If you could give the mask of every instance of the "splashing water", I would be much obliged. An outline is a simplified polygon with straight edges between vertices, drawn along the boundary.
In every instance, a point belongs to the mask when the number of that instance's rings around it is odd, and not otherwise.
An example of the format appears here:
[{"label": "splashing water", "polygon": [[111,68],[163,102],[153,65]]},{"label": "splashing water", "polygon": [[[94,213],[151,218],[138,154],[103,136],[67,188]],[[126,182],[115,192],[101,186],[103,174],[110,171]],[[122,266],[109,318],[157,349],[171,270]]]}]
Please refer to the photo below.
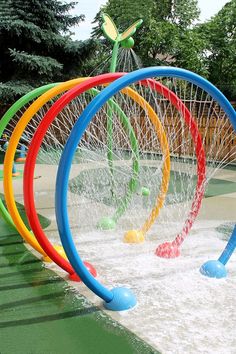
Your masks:
[{"label": "splashing water", "polygon": [[[128,212],[119,219],[115,232],[97,230],[97,224],[102,217],[113,214],[119,202],[124,196],[133,172],[132,164],[134,153],[127,130],[123,126],[117,113],[113,112],[113,144],[111,152],[114,159],[113,175],[109,168],[107,138],[108,105],[104,105],[89,125],[79,145],[71,168],[68,204],[71,228],[73,229],[77,247],[82,255],[98,264],[100,274],[105,284],[127,284],[136,290],[139,298],[139,306],[129,318],[120,319],[125,325],[133,327],[132,323],[138,324],[133,328],[137,333],[145,338],[149,332],[148,341],[168,353],[185,351],[189,353],[202,352],[211,353],[212,347],[222,353],[224,349],[224,343],[228,340],[229,352],[235,348],[235,342],[225,328],[230,329],[233,322],[229,321],[230,311],[234,312],[233,295],[234,280],[223,283],[229,289],[222,299],[222,283],[216,284],[201,278],[198,273],[199,266],[206,258],[206,251],[214,246],[212,256],[217,255],[222,247],[222,243],[214,229],[220,222],[213,218],[210,225],[210,213],[207,214],[208,221],[204,221],[202,216],[193,233],[194,237],[188,240],[183,249],[183,259],[179,262],[156,259],[153,254],[156,245],[166,240],[171,240],[184,230],[194,198],[197,180],[196,155],[190,127],[186,124],[185,113],[175,108],[170,99],[148,87],[132,86],[149,103],[157,114],[166,132],[171,156],[171,168],[170,183],[165,203],[155,224],[148,234],[148,243],[132,248],[122,243],[123,234],[128,229],[139,228],[145,221],[154,205],[162,181],[162,170],[165,158],[162,153],[161,145],[148,113],[130,98],[122,93],[116,94],[113,99],[129,119],[138,142],[140,167],[138,177],[138,187],[129,204]],[[223,108],[206,92],[197,86],[176,78],[155,79],[176,94],[188,109],[195,121],[200,132],[207,160],[207,172],[204,187],[208,186],[205,197],[235,192],[232,171],[226,167],[235,163],[235,133]],[[46,134],[38,156],[37,169],[42,176],[41,180],[35,181],[35,195],[37,211],[54,221],[54,189],[57,166],[63,149],[71,130],[79,116],[92,98],[89,94],[84,94],[70,102],[56,118]],[[39,123],[48,109],[59,96],[41,108],[28,125],[25,134],[29,144]],[[127,67],[133,51],[125,52],[120,55],[118,62]],[[47,233],[51,241],[59,241],[55,225],[53,222]],[[10,122],[7,131],[12,131],[22,112]],[[221,325],[219,309],[226,312],[226,325]],[[217,332],[222,333],[223,339],[215,340]],[[212,204],[205,199],[203,205],[213,208]],[[210,321],[211,328],[206,338],[205,333]],[[17,196],[18,201],[23,200],[20,191]],[[145,316],[148,320],[143,320],[143,313],[141,309],[145,309]],[[147,196],[142,192],[144,187],[148,190]],[[233,273],[235,258],[230,266]],[[210,305],[214,293],[216,301]],[[221,203],[220,197],[214,201]],[[222,183],[223,179],[231,184]]]}]

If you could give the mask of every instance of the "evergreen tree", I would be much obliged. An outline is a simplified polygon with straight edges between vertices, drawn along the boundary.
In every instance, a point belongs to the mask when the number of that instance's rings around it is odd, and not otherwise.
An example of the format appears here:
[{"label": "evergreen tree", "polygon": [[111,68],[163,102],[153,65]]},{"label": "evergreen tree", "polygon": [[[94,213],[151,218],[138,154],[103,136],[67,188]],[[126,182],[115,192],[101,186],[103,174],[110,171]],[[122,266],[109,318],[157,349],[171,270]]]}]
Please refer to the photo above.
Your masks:
[{"label": "evergreen tree", "polygon": [[0,43],[1,47],[0,62],[0,97],[1,101],[5,100],[12,101],[18,96],[23,94],[35,87],[53,81],[63,81],[81,73],[81,66],[83,62],[94,51],[95,41],[71,41],[70,27],[78,24],[84,19],[84,15],[73,16],[68,13],[77,4],[74,2],[65,3],[55,0],[0,0]]}]

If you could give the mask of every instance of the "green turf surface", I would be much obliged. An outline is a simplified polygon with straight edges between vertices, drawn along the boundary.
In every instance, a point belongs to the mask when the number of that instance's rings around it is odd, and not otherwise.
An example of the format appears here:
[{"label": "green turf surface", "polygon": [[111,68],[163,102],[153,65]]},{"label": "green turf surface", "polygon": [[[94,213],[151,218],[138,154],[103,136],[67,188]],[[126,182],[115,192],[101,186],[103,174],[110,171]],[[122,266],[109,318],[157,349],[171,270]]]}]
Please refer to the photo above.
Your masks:
[{"label": "green turf surface", "polygon": [[[21,204],[17,202],[16,203],[17,209],[25,225],[26,225],[29,230],[30,228],[27,217],[25,211],[24,206]],[[43,228],[47,228],[51,223],[51,221],[47,218],[41,215],[38,215],[40,223],[41,224]],[[5,207],[6,207],[6,204],[4,200],[4,195],[1,193],[0,192],[0,197],[2,200]],[[0,234],[1,236],[1,232]]]},{"label": "green turf surface", "polygon": [[205,195],[206,198],[226,194],[232,193],[236,192],[236,183],[234,182],[229,181],[220,179],[216,179],[215,178],[211,179],[208,185],[206,190]]},{"label": "green turf surface", "polygon": [[10,228],[0,219],[0,350],[0,354],[87,354],[158,353],[133,334],[115,322],[72,288],[61,278],[53,272],[45,268],[42,262],[26,249],[19,235],[14,235],[14,230]]}]

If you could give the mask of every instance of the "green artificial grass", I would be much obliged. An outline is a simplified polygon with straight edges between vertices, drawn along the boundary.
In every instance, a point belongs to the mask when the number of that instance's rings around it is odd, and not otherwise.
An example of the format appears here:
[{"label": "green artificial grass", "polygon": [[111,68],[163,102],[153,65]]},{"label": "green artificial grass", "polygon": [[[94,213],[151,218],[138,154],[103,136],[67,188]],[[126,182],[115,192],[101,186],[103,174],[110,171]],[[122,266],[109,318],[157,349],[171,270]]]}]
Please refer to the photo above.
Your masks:
[{"label": "green artificial grass", "polygon": [[14,230],[8,227],[4,221],[0,220],[0,322],[0,354],[46,354],[132,354],[153,354],[158,352],[136,336],[113,320],[102,311],[69,286],[67,282],[50,270],[45,268],[43,263],[25,248],[24,244],[19,235],[14,234]]}]

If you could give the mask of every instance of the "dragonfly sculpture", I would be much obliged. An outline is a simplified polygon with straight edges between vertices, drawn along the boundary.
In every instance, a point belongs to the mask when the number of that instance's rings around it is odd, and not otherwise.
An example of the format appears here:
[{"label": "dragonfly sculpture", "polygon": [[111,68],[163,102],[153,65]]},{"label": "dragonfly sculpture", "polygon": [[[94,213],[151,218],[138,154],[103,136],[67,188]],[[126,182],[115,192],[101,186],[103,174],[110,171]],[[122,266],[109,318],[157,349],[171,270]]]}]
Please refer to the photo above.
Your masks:
[{"label": "dragonfly sculpture", "polygon": [[114,45],[113,48],[111,64],[110,68],[110,72],[115,72],[116,70],[116,66],[119,47],[120,45],[125,48],[132,48],[134,45],[134,40],[132,36],[133,36],[136,31],[141,25],[143,22],[142,18],[138,20],[129,27],[122,33],[119,33],[119,32],[114,22],[108,14],[104,13],[102,16],[103,22],[102,27],[101,27],[104,34],[107,39],[111,41]]}]

